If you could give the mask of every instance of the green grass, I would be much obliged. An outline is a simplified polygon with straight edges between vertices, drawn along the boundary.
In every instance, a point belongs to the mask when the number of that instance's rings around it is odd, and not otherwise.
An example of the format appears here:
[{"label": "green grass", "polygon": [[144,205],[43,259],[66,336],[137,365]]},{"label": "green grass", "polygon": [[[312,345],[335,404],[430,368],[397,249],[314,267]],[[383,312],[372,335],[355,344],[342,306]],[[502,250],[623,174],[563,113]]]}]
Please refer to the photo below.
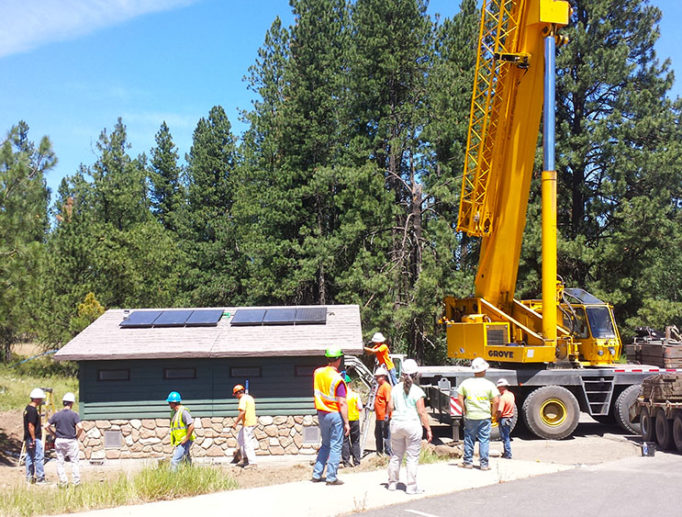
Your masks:
[{"label": "green grass", "polygon": [[[53,389],[55,407],[56,411],[62,408],[61,397],[67,392],[73,392],[78,396],[78,381],[72,365],[68,364],[64,365],[47,358],[41,358],[13,367],[6,364],[0,364],[0,411],[23,409],[30,400],[29,393],[36,387]],[[77,410],[77,403],[73,409]]]},{"label": "green grass", "polygon": [[52,487],[24,486],[7,490],[0,499],[0,516],[26,516],[67,513],[172,499],[234,489],[238,487],[236,481],[217,468],[196,466],[186,466],[179,468],[177,472],[172,472],[166,466],[145,469],[131,476],[124,474],[107,482],[87,482],[78,487],[70,487],[63,489]]}]

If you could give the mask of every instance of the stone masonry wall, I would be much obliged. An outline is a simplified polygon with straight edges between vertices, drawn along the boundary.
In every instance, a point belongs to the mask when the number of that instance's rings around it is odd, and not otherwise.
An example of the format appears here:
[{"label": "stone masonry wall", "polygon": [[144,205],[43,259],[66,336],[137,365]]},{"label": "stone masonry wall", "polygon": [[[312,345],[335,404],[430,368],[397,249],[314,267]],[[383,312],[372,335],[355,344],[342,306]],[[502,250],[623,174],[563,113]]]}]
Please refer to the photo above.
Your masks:
[{"label": "stone masonry wall", "polygon": [[[83,421],[86,436],[83,441],[82,457],[91,460],[165,457],[171,454],[172,450],[170,443],[170,418],[158,419],[103,420]],[[317,416],[306,415],[304,416],[263,416],[258,418],[258,424],[254,432],[256,455],[315,454],[318,444],[303,444],[303,427],[318,426]],[[233,429],[234,417],[203,417],[194,419],[196,439],[191,449],[192,457],[232,457],[237,444],[237,436],[239,428]],[[121,431],[121,447],[105,448],[104,431]]]}]

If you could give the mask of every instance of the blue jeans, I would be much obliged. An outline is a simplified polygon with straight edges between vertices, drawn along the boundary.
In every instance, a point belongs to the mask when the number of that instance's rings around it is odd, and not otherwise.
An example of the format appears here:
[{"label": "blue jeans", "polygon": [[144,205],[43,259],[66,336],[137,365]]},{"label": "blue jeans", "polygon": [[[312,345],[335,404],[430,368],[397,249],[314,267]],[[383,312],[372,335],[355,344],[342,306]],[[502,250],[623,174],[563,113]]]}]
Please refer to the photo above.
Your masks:
[{"label": "blue jeans", "polygon": [[26,469],[26,477],[29,482],[35,477],[35,481],[42,481],[45,479],[44,466],[44,449],[42,439],[36,439],[34,447],[29,446],[34,442],[30,439],[26,441],[26,455],[25,459]]},{"label": "blue jeans", "polygon": [[186,443],[177,445],[173,450],[173,454],[171,460],[171,470],[175,471],[178,467],[179,463],[184,460],[189,464],[191,464],[190,448],[193,441],[189,440]]},{"label": "blue jeans", "polygon": [[393,368],[388,370],[390,376],[391,384],[391,385],[395,386],[398,382],[395,368]]},{"label": "blue jeans", "polygon": [[322,444],[319,450],[313,472],[313,479],[321,479],[326,464],[327,470],[326,478],[327,482],[332,482],[336,480],[338,467],[340,461],[344,434],[343,421],[340,413],[336,412],[330,413],[318,411],[318,417],[322,440]]},{"label": "blue jeans", "polygon": [[483,467],[488,465],[489,453],[489,443],[491,427],[491,419],[473,420],[464,418],[464,453],[463,462],[466,464],[473,464],[473,456],[475,441],[479,440],[479,449],[480,465]]},{"label": "blue jeans", "polygon": [[506,417],[500,419],[499,426],[500,434],[503,445],[503,457],[511,459],[512,455],[511,450],[510,434],[511,430],[511,418]]}]

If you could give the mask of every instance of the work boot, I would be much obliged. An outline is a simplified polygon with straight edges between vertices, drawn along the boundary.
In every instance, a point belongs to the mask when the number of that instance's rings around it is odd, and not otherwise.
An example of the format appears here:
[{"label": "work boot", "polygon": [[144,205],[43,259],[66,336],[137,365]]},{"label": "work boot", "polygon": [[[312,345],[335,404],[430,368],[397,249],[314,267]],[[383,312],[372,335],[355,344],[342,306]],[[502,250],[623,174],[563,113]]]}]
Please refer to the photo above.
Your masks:
[{"label": "work boot", "polygon": [[333,481],[328,481],[327,480],[326,485],[331,486],[339,486],[344,484],[344,482],[337,478]]}]

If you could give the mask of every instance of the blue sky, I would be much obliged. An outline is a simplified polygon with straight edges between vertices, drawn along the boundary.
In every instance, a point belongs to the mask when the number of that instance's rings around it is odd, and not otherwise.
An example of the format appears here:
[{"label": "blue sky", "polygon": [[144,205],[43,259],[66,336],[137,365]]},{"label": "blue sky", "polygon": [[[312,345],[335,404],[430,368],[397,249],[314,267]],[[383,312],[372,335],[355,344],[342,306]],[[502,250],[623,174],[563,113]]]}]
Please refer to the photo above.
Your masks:
[{"label": "blue sky", "polygon": [[[21,119],[29,123],[34,141],[48,134],[60,162],[48,177],[48,185],[54,192],[63,176],[73,174],[81,163],[90,164],[96,160],[95,144],[102,129],[112,127],[119,115],[127,126],[132,155],[147,151],[154,145],[154,136],[163,120],[167,122],[182,156],[190,149],[192,132],[199,118],[206,115],[212,106],[219,104],[224,107],[238,135],[245,127],[238,119],[240,109],[248,109],[252,96],[243,80],[270,25],[278,14],[287,25],[293,21],[287,0],[1,0],[0,5],[0,135]],[[670,57],[678,76],[672,96],[682,96],[682,51],[675,34],[682,19],[682,2],[678,0],[653,0],[653,4],[662,9],[661,38],[657,47],[659,58]],[[458,10],[459,0],[431,0],[428,12],[451,16]]]}]

